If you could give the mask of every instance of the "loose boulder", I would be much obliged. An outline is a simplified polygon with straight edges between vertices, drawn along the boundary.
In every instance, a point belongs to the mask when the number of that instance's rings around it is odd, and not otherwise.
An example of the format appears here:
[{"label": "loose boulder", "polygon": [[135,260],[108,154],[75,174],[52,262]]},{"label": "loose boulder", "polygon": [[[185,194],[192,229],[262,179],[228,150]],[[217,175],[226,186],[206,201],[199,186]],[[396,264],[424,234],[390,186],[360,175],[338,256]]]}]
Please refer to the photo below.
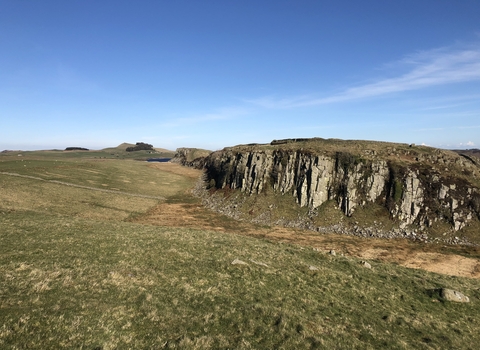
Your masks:
[{"label": "loose boulder", "polygon": [[440,291],[440,297],[447,301],[460,302],[470,302],[469,297],[457,291],[451,289],[443,288]]},{"label": "loose boulder", "polygon": [[231,264],[234,265],[248,265],[247,263],[241,260],[237,259],[233,260]]},{"label": "loose boulder", "polygon": [[360,264],[366,268],[370,269],[372,268],[371,264],[365,261],[361,261]]}]

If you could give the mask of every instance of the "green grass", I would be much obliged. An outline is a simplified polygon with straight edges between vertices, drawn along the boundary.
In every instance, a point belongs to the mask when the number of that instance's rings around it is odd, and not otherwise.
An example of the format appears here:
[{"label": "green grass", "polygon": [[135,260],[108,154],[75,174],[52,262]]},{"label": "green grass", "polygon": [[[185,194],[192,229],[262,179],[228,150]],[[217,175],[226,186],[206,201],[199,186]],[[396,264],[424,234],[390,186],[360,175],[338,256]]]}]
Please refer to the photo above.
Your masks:
[{"label": "green grass", "polygon": [[126,159],[145,160],[149,158],[172,158],[175,154],[175,152],[166,150],[162,151],[146,151],[146,150],[131,152],[124,151],[129,144],[125,144],[125,147],[106,148],[101,150],[79,151],[48,150],[46,151],[14,151],[3,153],[1,153],[0,158],[4,159],[8,158],[13,159],[37,158],[58,160],[69,159],[76,159],[80,160],[85,159]]},{"label": "green grass", "polygon": [[[314,349],[318,348],[393,349],[474,349],[480,340],[480,284],[478,280],[445,276],[372,261],[372,270],[364,268],[355,258],[328,255],[308,248],[237,235],[234,227],[226,233],[184,228],[161,227],[128,222],[129,216],[145,212],[160,200],[96,191],[32,179],[0,175],[0,349],[268,349]],[[24,168],[8,162],[0,162],[1,171],[24,171],[25,175],[57,178],[61,175],[78,184],[95,183],[118,187],[120,192],[151,193],[164,197],[167,203],[190,202],[184,190],[192,185],[191,180],[148,167],[145,163],[125,161],[100,162],[65,160],[63,167],[51,160],[44,159]],[[434,290],[445,287],[460,290],[470,297],[471,304],[444,303]],[[240,259],[248,265],[231,265],[233,259]],[[150,191],[147,185],[151,179],[159,184]],[[92,170],[103,173],[86,172],[80,169]]]},{"label": "green grass", "polygon": [[186,161],[189,162],[201,157],[206,157],[211,153],[213,153],[211,151],[202,149],[194,148],[188,148],[188,151]]},{"label": "green grass", "polygon": [[183,176],[155,171],[149,168],[147,163],[130,160],[121,161],[113,160],[79,159],[71,159],[55,160],[47,158],[33,157],[19,160],[0,160],[0,172],[6,172],[37,177],[46,180],[60,181],[79,185],[110,189],[126,192],[133,192],[144,195],[160,196],[171,195],[187,188],[192,182],[182,182]]},{"label": "green grass", "polygon": [[[344,257],[333,257],[310,250],[240,236],[184,229],[170,229],[119,222],[101,222],[89,220],[51,217],[24,211],[3,214],[1,250],[0,347],[5,348],[150,348],[154,347],[177,348],[319,348],[324,346],[342,348],[468,348],[468,344],[478,338],[478,283],[472,280],[435,275],[389,265],[374,265],[373,271],[360,266],[357,260]],[[444,286],[460,289],[473,299],[472,305],[438,302],[438,297],[430,295],[432,290]],[[248,262],[248,266],[230,264],[236,258]],[[318,271],[309,271],[309,266],[318,267]]]}]

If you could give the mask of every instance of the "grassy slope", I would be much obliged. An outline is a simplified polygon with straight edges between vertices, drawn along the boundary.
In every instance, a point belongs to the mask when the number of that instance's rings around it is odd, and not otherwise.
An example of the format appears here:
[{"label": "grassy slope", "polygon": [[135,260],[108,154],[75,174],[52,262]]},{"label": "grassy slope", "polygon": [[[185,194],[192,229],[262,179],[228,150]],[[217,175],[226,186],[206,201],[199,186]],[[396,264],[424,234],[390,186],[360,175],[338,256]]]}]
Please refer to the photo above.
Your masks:
[{"label": "grassy slope", "polygon": [[198,158],[203,157],[207,157],[210,153],[211,155],[211,151],[207,150],[194,148],[190,148],[189,150],[189,154],[188,152],[186,161],[190,162]]},{"label": "grassy slope", "polygon": [[[325,254],[309,249],[231,234],[183,228],[169,228],[126,222],[132,216],[143,213],[156,204],[157,200],[89,190],[31,179],[0,175],[0,348],[73,348],[96,349],[135,348],[324,348],[475,348],[479,340],[480,284],[478,280],[451,277],[372,262],[373,270],[365,269],[356,259]],[[101,188],[118,188],[123,192],[149,194],[171,198],[192,185],[192,180],[150,168],[146,163],[123,161],[67,160],[63,163],[45,158],[24,167],[15,160],[0,159],[0,171],[20,172],[34,176],[57,178]],[[468,305],[442,302],[433,290],[440,287],[448,287],[460,290],[472,298]],[[241,259],[249,265],[231,265],[233,259]]]},{"label": "grassy slope", "polygon": [[18,160],[36,158],[52,160],[71,160],[75,159],[79,160],[84,159],[126,159],[145,160],[149,158],[172,158],[176,152],[162,149],[156,149],[152,154],[152,151],[144,151],[126,152],[126,148],[135,145],[124,143],[116,147],[106,148],[101,150],[79,151],[48,150],[44,151],[12,151],[4,153],[1,153],[1,158],[4,159]]}]

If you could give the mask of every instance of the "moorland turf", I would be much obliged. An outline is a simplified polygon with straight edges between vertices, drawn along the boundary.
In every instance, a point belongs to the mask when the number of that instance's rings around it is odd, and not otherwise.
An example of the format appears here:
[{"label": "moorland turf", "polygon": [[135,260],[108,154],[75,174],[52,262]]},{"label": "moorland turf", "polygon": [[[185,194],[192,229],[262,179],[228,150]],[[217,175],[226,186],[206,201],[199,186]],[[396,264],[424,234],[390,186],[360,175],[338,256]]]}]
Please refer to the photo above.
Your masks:
[{"label": "moorland turf", "polygon": [[[367,269],[354,257],[327,254],[299,244],[289,244],[235,234],[235,223],[230,221],[225,232],[189,227],[157,226],[137,220],[158,205],[180,204],[198,205],[188,194],[196,179],[150,166],[146,163],[129,160],[101,160],[84,157],[56,157],[37,155],[14,157],[0,157],[0,349],[128,349],[172,348],[183,349],[306,349],[310,348],[475,349],[480,341],[480,283],[478,279],[448,276],[372,261],[373,269]],[[460,304],[443,301],[437,291],[441,286],[459,290],[470,297],[471,303]],[[66,183],[113,191],[107,192],[65,185]],[[14,176],[1,173],[14,173],[34,178]],[[232,265],[235,258],[246,263]],[[141,195],[148,195],[166,199],[145,198]]]}]

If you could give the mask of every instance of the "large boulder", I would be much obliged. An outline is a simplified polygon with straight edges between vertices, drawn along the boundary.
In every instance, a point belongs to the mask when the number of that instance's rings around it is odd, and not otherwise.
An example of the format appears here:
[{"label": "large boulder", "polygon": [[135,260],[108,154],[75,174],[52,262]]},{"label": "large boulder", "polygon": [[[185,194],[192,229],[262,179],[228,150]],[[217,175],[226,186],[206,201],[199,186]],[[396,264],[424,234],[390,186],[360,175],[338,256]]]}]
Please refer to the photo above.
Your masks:
[{"label": "large boulder", "polygon": [[440,291],[440,297],[447,301],[458,302],[470,302],[470,301],[469,297],[457,291],[451,289],[443,288]]}]

